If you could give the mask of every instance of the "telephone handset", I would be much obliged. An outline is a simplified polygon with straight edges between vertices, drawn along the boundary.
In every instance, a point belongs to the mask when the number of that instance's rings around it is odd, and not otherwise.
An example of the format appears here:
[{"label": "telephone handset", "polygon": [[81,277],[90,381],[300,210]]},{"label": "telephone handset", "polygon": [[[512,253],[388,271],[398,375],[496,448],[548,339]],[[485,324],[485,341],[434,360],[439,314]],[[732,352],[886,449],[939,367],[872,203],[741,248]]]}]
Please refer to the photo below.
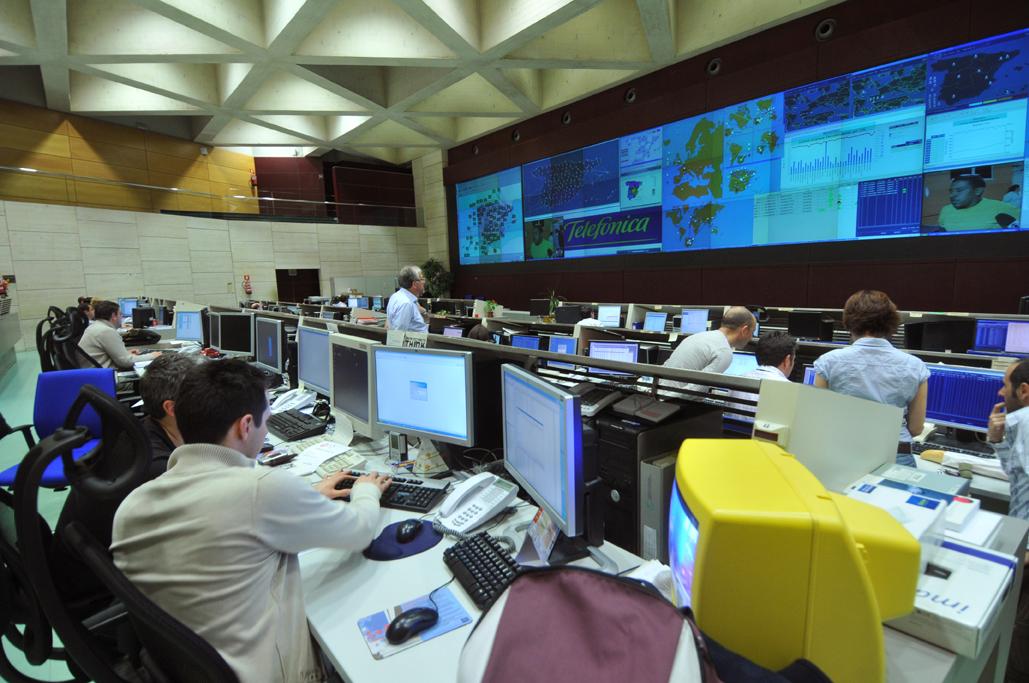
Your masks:
[{"label": "telephone handset", "polygon": [[297,409],[301,409],[312,405],[316,399],[316,393],[297,388],[286,392],[274,400],[271,406],[271,413],[277,413]]},{"label": "telephone handset", "polygon": [[438,526],[447,532],[466,533],[489,520],[505,509],[516,496],[518,489],[517,485],[487,472],[482,472],[457,485],[442,504],[436,521]]}]

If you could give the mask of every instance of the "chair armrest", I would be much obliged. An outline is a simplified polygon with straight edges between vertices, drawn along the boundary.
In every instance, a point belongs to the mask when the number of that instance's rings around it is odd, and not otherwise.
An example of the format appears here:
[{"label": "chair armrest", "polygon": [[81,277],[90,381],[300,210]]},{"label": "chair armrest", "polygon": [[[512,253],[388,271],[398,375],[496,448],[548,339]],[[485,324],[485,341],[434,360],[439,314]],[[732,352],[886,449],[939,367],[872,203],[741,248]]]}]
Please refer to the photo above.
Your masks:
[{"label": "chair armrest", "polygon": [[33,448],[36,444],[35,440],[32,435],[32,429],[31,425],[23,425],[12,428],[12,433],[17,432],[21,432],[29,448]]},{"label": "chair armrest", "polygon": [[111,624],[119,623],[127,619],[128,613],[124,605],[120,602],[116,602],[110,606],[87,618],[82,622],[83,626],[89,631],[94,632]]}]

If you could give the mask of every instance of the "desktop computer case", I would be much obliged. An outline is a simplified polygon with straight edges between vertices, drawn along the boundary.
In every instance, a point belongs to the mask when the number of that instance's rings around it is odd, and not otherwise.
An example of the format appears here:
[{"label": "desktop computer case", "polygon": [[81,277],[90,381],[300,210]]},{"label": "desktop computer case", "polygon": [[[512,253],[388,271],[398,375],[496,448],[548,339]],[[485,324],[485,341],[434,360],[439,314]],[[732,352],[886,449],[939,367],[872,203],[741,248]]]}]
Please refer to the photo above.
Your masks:
[{"label": "desktop computer case", "polygon": [[673,451],[640,462],[640,556],[645,560],[655,559],[667,565],[669,558],[668,545],[668,528],[670,499],[675,478],[675,467],[677,460],[677,451]]}]

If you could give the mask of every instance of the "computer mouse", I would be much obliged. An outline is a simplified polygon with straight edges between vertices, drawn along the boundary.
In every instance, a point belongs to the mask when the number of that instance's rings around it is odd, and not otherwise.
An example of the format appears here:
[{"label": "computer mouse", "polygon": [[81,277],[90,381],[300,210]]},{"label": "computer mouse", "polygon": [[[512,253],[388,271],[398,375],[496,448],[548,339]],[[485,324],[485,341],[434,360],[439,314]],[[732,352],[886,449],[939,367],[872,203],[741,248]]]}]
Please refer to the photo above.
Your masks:
[{"label": "computer mouse", "polygon": [[415,635],[433,626],[437,623],[439,616],[437,610],[427,607],[416,607],[401,613],[390,623],[386,630],[386,638],[390,644],[400,644],[405,642]]},{"label": "computer mouse", "polygon": [[410,519],[402,522],[396,527],[396,538],[397,542],[402,544],[411,542],[423,531],[423,525],[421,521],[417,519]]}]

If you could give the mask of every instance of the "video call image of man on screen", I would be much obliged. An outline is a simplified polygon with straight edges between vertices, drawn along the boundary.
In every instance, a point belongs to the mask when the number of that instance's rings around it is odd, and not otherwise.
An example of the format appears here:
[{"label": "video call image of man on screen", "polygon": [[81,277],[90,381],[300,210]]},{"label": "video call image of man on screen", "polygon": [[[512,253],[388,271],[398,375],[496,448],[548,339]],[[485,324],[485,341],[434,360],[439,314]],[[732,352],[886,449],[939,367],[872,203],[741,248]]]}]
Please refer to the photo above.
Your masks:
[{"label": "video call image of man on screen", "polygon": [[1022,164],[981,168],[956,170],[948,172],[950,180],[944,203],[943,192],[928,190],[926,200],[926,214],[930,210],[929,205],[935,200],[939,208],[937,221],[926,220],[922,232],[956,232],[978,230],[1017,229],[1020,225],[1020,207],[1001,199],[1010,193],[1010,183],[1001,181],[992,171],[1008,171],[1014,176],[1022,176]]},{"label": "video call image of man on screen", "polygon": [[562,221],[558,218],[532,220],[527,223],[527,241],[525,253],[528,260],[537,260],[555,258],[562,258],[564,254],[561,232]]}]

